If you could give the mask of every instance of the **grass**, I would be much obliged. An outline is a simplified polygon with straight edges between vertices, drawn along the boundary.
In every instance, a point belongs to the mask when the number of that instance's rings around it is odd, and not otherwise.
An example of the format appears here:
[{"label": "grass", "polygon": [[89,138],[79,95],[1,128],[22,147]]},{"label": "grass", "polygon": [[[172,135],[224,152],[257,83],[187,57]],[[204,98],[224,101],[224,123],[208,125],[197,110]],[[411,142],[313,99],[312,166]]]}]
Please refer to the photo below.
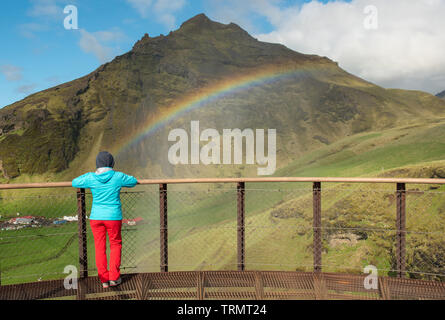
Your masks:
[{"label": "grass", "polygon": [[76,224],[71,224],[59,227],[52,227],[23,229],[18,231],[2,231],[0,241],[1,250],[0,254],[2,277],[2,284],[13,283],[27,281],[36,281],[40,278],[45,279],[59,278],[67,264],[76,265],[78,260],[78,243],[77,239]]},{"label": "grass", "polygon": [[306,155],[282,169],[278,170],[277,175],[282,176],[352,176],[375,175],[388,170],[409,165],[445,159],[445,143],[440,142],[445,138],[445,126],[443,122],[432,126],[425,126],[418,128],[396,128],[381,132],[355,136],[344,139],[332,145],[321,148]]}]

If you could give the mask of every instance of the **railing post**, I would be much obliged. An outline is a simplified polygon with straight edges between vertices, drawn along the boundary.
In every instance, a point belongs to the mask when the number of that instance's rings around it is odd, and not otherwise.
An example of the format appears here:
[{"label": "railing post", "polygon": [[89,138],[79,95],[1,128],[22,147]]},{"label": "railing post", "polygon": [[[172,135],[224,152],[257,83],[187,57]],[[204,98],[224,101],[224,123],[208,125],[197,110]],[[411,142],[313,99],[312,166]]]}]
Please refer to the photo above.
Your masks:
[{"label": "railing post", "polygon": [[245,271],[245,183],[240,181],[237,185],[237,259],[238,271]]},{"label": "railing post", "polygon": [[204,272],[201,271],[197,273],[197,300],[203,300],[205,296],[205,276]]},{"label": "railing post", "polygon": [[86,222],[86,216],[85,193],[85,189],[77,189],[77,198],[78,220],[78,225],[79,247],[79,268],[80,266],[79,275],[80,278],[84,278],[88,277],[88,266],[87,245]]},{"label": "railing post", "polygon": [[321,272],[322,260],[322,242],[321,231],[322,233],[321,226],[321,182],[314,182],[313,185],[313,252],[314,272],[317,273]]},{"label": "railing post", "polygon": [[406,187],[405,183],[397,183],[397,211],[396,226],[397,230],[396,245],[396,257],[397,277],[401,278],[405,276],[406,260],[405,262],[406,248]]},{"label": "railing post", "polygon": [[255,274],[255,285],[256,299],[259,300],[264,300],[264,285],[262,273],[260,271],[256,271]]},{"label": "railing post", "polygon": [[168,211],[167,206],[167,184],[159,184],[160,208],[160,268],[161,272],[168,272],[168,234],[167,215]]},{"label": "railing post", "polygon": [[85,189],[77,189],[77,198],[78,220],[78,228],[79,250],[79,277],[77,293],[76,295],[78,300],[84,300],[86,296],[86,290],[85,281],[88,276],[88,264],[87,245],[86,222],[86,216],[85,193]]}]

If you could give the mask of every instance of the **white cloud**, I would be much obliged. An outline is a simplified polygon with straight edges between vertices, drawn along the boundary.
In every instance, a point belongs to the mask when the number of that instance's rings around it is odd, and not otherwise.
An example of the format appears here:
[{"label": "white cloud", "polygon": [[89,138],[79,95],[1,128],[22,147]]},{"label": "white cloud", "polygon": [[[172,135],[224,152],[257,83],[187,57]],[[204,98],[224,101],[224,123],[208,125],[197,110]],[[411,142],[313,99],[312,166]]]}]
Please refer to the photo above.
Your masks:
[{"label": "white cloud", "polygon": [[126,36],[123,32],[116,28],[116,29],[109,30],[105,31],[99,31],[94,33],[95,37],[99,39],[102,42],[117,42],[122,41],[126,39]]},{"label": "white cloud", "polygon": [[19,81],[23,79],[22,70],[22,68],[12,65],[1,65],[0,68],[0,73],[4,75],[7,81]]},{"label": "white cloud", "polygon": [[81,35],[80,39],[79,44],[82,50],[87,53],[91,53],[95,55],[98,60],[102,63],[109,61],[112,57],[112,49],[103,45],[94,34],[90,33],[83,29],[80,29]]},{"label": "white cloud", "polygon": [[115,42],[116,43],[126,39],[126,35],[121,31],[119,29],[115,29],[106,31],[100,31],[91,33],[83,29],[80,29],[81,37],[79,43],[79,45],[84,52],[94,54],[99,61],[103,63],[110,61],[116,54],[115,48],[105,45],[111,42]]},{"label": "white cloud", "polygon": [[31,5],[25,13],[31,18],[26,23],[18,25],[18,29],[21,35],[27,38],[36,38],[38,32],[53,31],[56,27],[63,28],[63,22],[66,15],[63,11],[65,6],[68,4],[73,4],[77,2],[77,0],[29,0]]},{"label": "white cloud", "polygon": [[127,2],[135,8],[143,18],[147,18],[153,15],[157,18],[156,19],[170,29],[174,29],[176,26],[176,19],[174,13],[180,10],[185,6],[187,0],[127,0]]},{"label": "white cloud", "polygon": [[127,2],[131,4],[139,13],[143,18],[147,18],[148,16],[149,11],[152,5],[153,0],[127,0]]},{"label": "white cloud", "polygon": [[206,9],[206,13],[213,19],[227,24],[232,22],[238,24],[250,33],[257,33],[259,29],[255,19],[257,16],[264,17],[272,24],[273,22],[278,23],[282,17],[284,12],[279,8],[282,3],[282,0],[223,0],[225,1],[217,0],[209,0],[204,3]]},{"label": "white cloud", "polygon": [[54,16],[60,13],[59,8],[58,6],[54,5],[43,5],[45,6],[36,5],[29,11],[29,15],[34,16]]},{"label": "white cloud", "polygon": [[27,94],[31,93],[37,88],[37,84],[32,84],[28,85],[23,85],[17,88],[16,91],[17,92],[23,94]]},{"label": "white cloud", "polygon": [[[265,17],[275,29],[271,33],[254,35],[262,41],[282,43],[294,50],[304,53],[326,56],[338,62],[342,68],[365,79],[385,87],[394,87],[408,89],[419,89],[433,93],[437,93],[445,88],[445,0],[368,0],[336,1],[325,4],[314,0],[301,6],[281,7],[282,2],[278,0],[248,0],[242,1],[226,0],[223,20],[236,19],[241,26],[248,26],[252,24],[252,13]],[[363,10],[371,4],[378,9],[378,30],[366,30],[363,22],[367,16]],[[229,10],[232,3],[234,10]]]},{"label": "white cloud", "polygon": [[160,12],[170,12],[179,10],[183,8],[187,1],[183,0],[158,0],[154,2],[154,7],[155,11]]},{"label": "white cloud", "polygon": [[56,18],[61,18],[63,15],[63,7],[57,3],[65,2],[67,1],[55,0],[31,0],[32,6],[27,12],[28,15],[33,17]]}]

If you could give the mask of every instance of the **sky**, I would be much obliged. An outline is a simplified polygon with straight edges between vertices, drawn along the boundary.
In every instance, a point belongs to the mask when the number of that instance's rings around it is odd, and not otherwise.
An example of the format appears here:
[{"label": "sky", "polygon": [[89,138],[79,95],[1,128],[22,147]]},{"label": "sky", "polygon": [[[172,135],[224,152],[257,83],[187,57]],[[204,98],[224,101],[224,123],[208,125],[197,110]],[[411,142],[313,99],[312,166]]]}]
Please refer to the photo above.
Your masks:
[{"label": "sky", "polygon": [[205,13],[210,19],[224,23],[235,22],[261,41],[281,43],[298,52],[329,57],[347,71],[383,87],[425,91],[436,95],[445,89],[445,0],[317,0],[55,0],[17,0],[0,2],[0,34],[2,41],[0,52],[0,108],[22,99],[31,94],[86,75],[118,55],[126,53],[146,32],[151,36],[164,35],[180,27],[181,23],[200,13]]}]

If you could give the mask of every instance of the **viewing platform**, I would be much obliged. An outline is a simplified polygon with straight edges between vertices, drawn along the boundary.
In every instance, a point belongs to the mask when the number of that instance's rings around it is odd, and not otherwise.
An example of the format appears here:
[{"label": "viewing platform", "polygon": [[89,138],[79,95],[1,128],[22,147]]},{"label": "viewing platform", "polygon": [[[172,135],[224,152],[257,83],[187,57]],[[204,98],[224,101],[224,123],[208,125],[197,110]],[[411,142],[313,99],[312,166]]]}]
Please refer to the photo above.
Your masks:
[{"label": "viewing platform", "polygon": [[[256,299],[445,299],[445,238],[443,231],[445,220],[445,179],[359,178],[309,178],[284,177],[280,178],[181,179],[141,180],[135,190],[122,190],[123,229],[122,284],[114,288],[103,289],[97,277],[94,260],[94,244],[88,221],[93,196],[85,190],[72,188],[69,182],[0,185],[0,299],[79,299],[83,300],[112,299]],[[77,286],[67,286],[68,266],[76,269]]]}]

